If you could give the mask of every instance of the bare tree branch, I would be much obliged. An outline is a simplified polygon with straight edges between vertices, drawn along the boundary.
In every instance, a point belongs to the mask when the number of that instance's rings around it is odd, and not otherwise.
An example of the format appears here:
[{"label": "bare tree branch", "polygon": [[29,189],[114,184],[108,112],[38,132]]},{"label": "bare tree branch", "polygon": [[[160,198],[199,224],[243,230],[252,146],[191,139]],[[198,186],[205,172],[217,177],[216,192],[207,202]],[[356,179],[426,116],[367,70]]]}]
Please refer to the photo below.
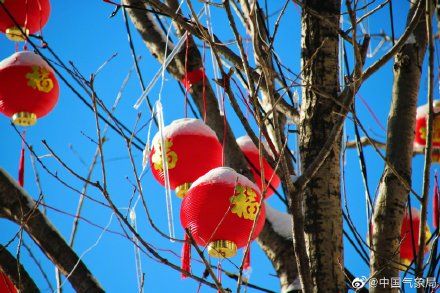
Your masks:
[{"label": "bare tree branch", "polygon": [[3,271],[9,278],[15,286],[19,291],[26,292],[38,292],[39,290],[33,280],[29,275],[25,269],[22,264],[18,264],[17,260],[4,246],[0,245],[0,271]]},{"label": "bare tree branch", "polygon": [[77,292],[104,292],[101,286],[94,277],[82,261],[78,257],[44,215],[39,210],[36,204],[33,200],[4,170],[0,168],[0,216],[8,219],[23,227],[26,231],[42,250],[46,255],[59,269],[65,276],[69,276],[68,280]]}]

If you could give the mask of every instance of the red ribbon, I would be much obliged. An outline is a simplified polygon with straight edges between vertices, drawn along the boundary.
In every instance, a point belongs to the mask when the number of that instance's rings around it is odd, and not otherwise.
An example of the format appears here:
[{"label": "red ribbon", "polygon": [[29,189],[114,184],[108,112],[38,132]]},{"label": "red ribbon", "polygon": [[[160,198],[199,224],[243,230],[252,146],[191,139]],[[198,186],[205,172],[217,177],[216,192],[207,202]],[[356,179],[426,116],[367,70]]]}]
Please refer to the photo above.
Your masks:
[{"label": "red ribbon", "polygon": [[246,270],[250,269],[251,267],[250,254],[250,250],[251,248],[249,244],[249,247],[245,255],[245,257],[243,265],[243,269]]},{"label": "red ribbon", "polygon": [[187,273],[183,272],[181,274],[181,278],[184,279],[188,277],[188,274],[190,272],[191,267],[190,263],[191,255],[191,247],[190,240],[187,234],[185,234],[183,248],[182,246],[181,259],[181,269],[184,271],[188,272],[188,273]]},{"label": "red ribbon", "polygon": [[439,205],[440,195],[437,177],[437,173],[435,176],[433,200],[433,224],[436,229],[439,227]]},{"label": "red ribbon", "polygon": [[25,133],[24,131],[22,134],[22,144],[21,148],[19,164],[18,177],[18,182],[21,187],[25,186],[24,185],[24,176],[25,158],[25,145],[24,141]]},{"label": "red ribbon", "polygon": [[203,68],[199,68],[192,71],[187,72],[183,77],[181,81],[186,89],[187,90],[189,90],[193,84],[196,84],[203,80],[204,77],[205,79],[205,73]]},{"label": "red ribbon", "polygon": [[21,149],[19,165],[18,178],[18,182],[21,187],[25,186],[24,185],[24,170],[25,152],[24,148]]}]

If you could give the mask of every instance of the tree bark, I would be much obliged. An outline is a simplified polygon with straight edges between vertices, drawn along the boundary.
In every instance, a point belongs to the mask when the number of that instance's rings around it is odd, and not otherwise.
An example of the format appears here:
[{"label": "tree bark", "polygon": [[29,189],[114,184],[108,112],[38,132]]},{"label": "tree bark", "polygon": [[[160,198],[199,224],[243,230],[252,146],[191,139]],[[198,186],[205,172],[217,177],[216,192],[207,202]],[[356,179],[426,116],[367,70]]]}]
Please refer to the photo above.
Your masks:
[{"label": "tree bark", "polygon": [[49,259],[51,260],[68,279],[74,289],[78,292],[104,292],[101,286],[88,269],[69,246],[55,228],[51,225],[49,221],[40,211],[37,207],[35,202],[4,170],[0,168],[0,216],[10,220],[23,227],[30,236],[38,245]]},{"label": "tree bark", "polygon": [[[392,170],[391,165],[403,179],[407,182],[407,186],[411,186],[411,171],[413,151],[414,131],[418,95],[422,70],[422,65],[426,50],[427,39],[425,21],[424,17],[421,17],[411,39],[404,45],[396,56],[393,69],[394,77],[392,96],[392,102],[388,119],[386,154],[387,165],[384,170],[379,189],[379,194],[375,206],[372,222],[372,248],[370,264],[372,276],[377,279],[385,278],[389,280],[393,277],[399,277],[399,270],[397,266],[400,262],[399,249],[401,238],[401,226],[409,192]],[[398,292],[398,289],[391,289],[390,287],[378,286],[369,290],[373,292]],[[407,21],[413,17],[416,5],[411,8]]]},{"label": "tree bark", "polygon": [[258,239],[258,243],[271,262],[275,270],[280,281],[281,288],[281,292],[294,292],[289,290],[292,284],[299,281],[298,278],[298,274],[294,257],[295,257],[291,239],[286,239],[273,230],[272,223],[268,220],[266,220],[265,226]]},{"label": "tree bark", "polygon": [[[339,37],[336,31],[330,25],[326,25],[317,18],[308,12],[308,7],[318,12],[336,27],[339,27],[340,7],[340,1],[336,0],[327,1],[309,0],[304,2],[305,7],[302,11],[302,65],[304,86],[302,93],[302,100],[300,122],[300,152],[303,172],[311,164],[327,139],[335,123],[339,110],[335,101],[317,93],[318,92],[337,99],[339,90],[338,74],[339,70],[338,57]],[[313,178],[309,182],[304,192],[305,204],[305,232],[314,292],[345,292],[343,261],[342,225],[340,193],[340,135],[335,143],[329,156]]]}]

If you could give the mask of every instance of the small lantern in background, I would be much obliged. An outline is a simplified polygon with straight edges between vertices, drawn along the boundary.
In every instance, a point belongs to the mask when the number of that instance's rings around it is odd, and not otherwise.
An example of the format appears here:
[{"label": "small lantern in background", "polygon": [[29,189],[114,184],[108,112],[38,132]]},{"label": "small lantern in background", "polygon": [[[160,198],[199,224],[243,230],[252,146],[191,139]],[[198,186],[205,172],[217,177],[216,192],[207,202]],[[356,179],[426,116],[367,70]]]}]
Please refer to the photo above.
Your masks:
[{"label": "small lantern in background", "polygon": [[[410,265],[414,258],[414,247],[417,254],[419,247],[418,240],[419,242],[420,218],[420,211],[415,208],[411,208],[411,219],[408,211],[406,211],[404,217],[401,228],[401,236],[402,242],[400,248],[400,253],[401,263],[407,266]],[[431,237],[431,233],[429,227],[425,226],[424,232],[426,235],[426,242]],[[425,248],[425,253],[427,253],[430,249],[427,244]]]},{"label": "small lantern in background", "polygon": [[14,124],[22,126],[30,126],[35,124],[39,118],[43,117],[51,111],[57,103],[59,95],[59,86],[53,70],[40,56],[32,52],[26,51],[15,53],[9,57],[0,62],[0,112],[11,118]]},{"label": "small lantern in background", "polygon": [[[256,183],[258,187],[262,190],[263,184],[261,178],[261,167],[260,163],[259,150],[252,141],[249,136],[243,136],[237,139],[237,143],[243,153],[248,161],[249,167],[254,177]],[[278,187],[280,183],[280,179],[264,157],[262,158],[264,174],[267,190],[264,198],[267,198],[273,194]],[[271,152],[268,147],[263,144],[267,152],[270,154]]]},{"label": "small lantern in background", "polygon": [[[29,34],[33,34],[41,30],[48,21],[50,13],[50,0],[0,0],[3,4],[0,8],[0,31],[6,34],[7,38],[13,41],[24,41]],[[12,18],[6,13],[5,9],[11,14]],[[26,33],[25,37],[22,32]],[[20,25],[20,28],[16,25]]]},{"label": "small lantern in background", "polygon": [[[427,103],[425,105],[418,107],[417,110],[415,130],[414,149],[420,151],[424,149],[426,145],[427,133],[427,120],[429,108]],[[432,135],[433,133],[432,142],[432,147],[435,149],[440,149],[440,116],[435,116],[433,122],[433,126]],[[434,113],[440,113],[440,101],[434,101]],[[439,162],[439,155],[435,151],[432,157],[434,162]]]},{"label": "small lantern in background", "polygon": [[[222,165],[222,147],[214,131],[205,124],[202,120],[190,118],[185,118],[174,121],[163,129],[163,133],[165,144],[165,152],[167,159],[169,179],[171,188],[175,189],[177,197],[182,198],[189,188],[192,182],[212,169]],[[152,150],[150,154],[150,164],[153,175],[160,184],[165,185],[164,170],[162,155],[161,137],[159,132],[154,137],[152,143]]]},{"label": "small lantern in background", "polygon": [[1,271],[0,272],[0,292],[3,293],[16,293],[17,291],[15,287],[12,282],[6,274]]},{"label": "small lantern in background", "polygon": [[249,240],[255,239],[261,231],[265,222],[265,208],[263,204],[259,188],[247,178],[228,167],[221,167],[212,170],[195,181],[184,198],[181,207],[180,217],[183,228],[189,230],[196,243],[201,246],[207,246],[209,254],[214,257],[225,258],[233,257],[236,253],[237,249],[246,246]]}]

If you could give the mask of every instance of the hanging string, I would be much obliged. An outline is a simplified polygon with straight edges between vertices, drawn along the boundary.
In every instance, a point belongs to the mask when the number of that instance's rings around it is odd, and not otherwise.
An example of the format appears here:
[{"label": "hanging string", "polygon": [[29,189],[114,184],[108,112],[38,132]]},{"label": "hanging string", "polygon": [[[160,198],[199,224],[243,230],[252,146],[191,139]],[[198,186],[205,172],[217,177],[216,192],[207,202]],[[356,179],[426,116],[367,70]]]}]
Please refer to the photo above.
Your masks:
[{"label": "hanging string", "polygon": [[[26,35],[28,20],[28,11],[29,13],[28,1],[26,1],[25,6],[26,6],[25,23],[24,21],[23,33],[25,33]],[[25,35],[21,37],[24,37],[24,41],[23,50],[26,51],[27,51],[27,41],[28,37]]]},{"label": "hanging string", "polygon": [[156,103],[156,111],[157,119],[159,126],[160,139],[162,156],[162,163],[164,175],[165,190],[166,200],[167,216],[169,233],[170,241],[174,242],[175,235],[174,230],[174,225],[173,214],[172,201],[170,183],[169,175],[168,170],[168,161],[166,151],[165,143],[165,139],[163,131],[164,128],[163,109],[160,99]]},{"label": "hanging string", "polygon": [[245,254],[243,266],[243,268],[246,272],[247,271],[251,269],[250,254],[251,247],[250,244]]},{"label": "hanging string", "polygon": [[[185,76],[187,76],[188,70],[188,60],[189,42],[189,37],[187,37],[186,40],[185,60],[184,71],[185,69]],[[184,109],[184,113],[186,119],[187,117],[188,99],[188,95],[189,87],[185,86],[185,92]]]},{"label": "hanging string", "polygon": [[[206,4],[205,2],[204,7],[206,11],[206,22],[208,31],[211,37],[212,42],[215,42],[212,26],[211,18],[210,5]],[[211,61],[213,68],[214,79],[217,80],[219,79],[220,75],[219,69],[219,65],[214,55],[212,47],[210,48],[211,54]],[[224,109],[223,104],[220,97],[221,97],[221,91],[220,86],[216,83],[215,83],[217,98],[218,103],[220,112],[220,115],[224,116]]]},{"label": "hanging string", "polygon": [[[207,113],[206,100],[206,74],[203,74],[202,83],[202,89],[203,107],[203,119],[206,124]],[[203,53],[202,58],[203,70],[205,67],[206,49],[206,44],[207,43],[203,42]]]},{"label": "hanging string", "polygon": [[367,102],[363,99],[361,94],[359,93],[356,94],[356,95],[364,105],[368,112],[369,112],[376,123],[385,133],[386,131],[386,130],[382,123],[381,124],[380,120],[371,108]]},{"label": "hanging string", "polygon": [[20,155],[19,163],[18,176],[18,182],[21,187],[25,186],[24,185],[24,178],[25,160],[25,144],[24,140],[25,140],[26,131],[23,131],[22,134],[22,141]]},{"label": "hanging string", "polygon": [[42,13],[42,7],[40,1],[41,0],[37,0],[38,7],[39,11],[40,18],[39,19],[39,31],[40,33],[41,47],[44,48],[48,45],[43,41],[43,31],[42,18],[43,20]]},{"label": "hanging string", "polygon": [[[142,292],[143,280],[143,275],[141,259],[140,253],[139,242],[138,238],[133,235],[134,243],[133,242],[135,257],[136,274],[137,278],[138,292]],[[130,209],[129,213],[130,219],[130,223],[133,229],[134,229],[136,233],[138,232],[136,218],[136,214],[134,208]]]},{"label": "hanging string", "polygon": [[[222,283],[222,270],[221,259],[218,260],[217,274],[217,278],[220,284]],[[218,289],[218,293],[221,293],[220,289],[219,291]]]},{"label": "hanging string", "polygon": [[[225,166],[226,148],[226,141],[227,127],[227,123],[226,114],[223,110],[223,135],[222,146],[223,150],[222,155],[222,166]],[[224,79],[223,84],[223,90],[221,96],[221,104],[223,109],[224,109],[224,99],[226,82]]]},{"label": "hanging string", "polygon": [[[412,224],[413,222],[412,208],[411,205],[410,195],[408,193],[408,208],[410,223],[410,232],[411,242],[413,254],[413,260],[415,259],[417,254],[416,250],[416,245],[415,232],[413,228],[414,225]],[[408,235],[403,236],[406,237],[408,237]]]},{"label": "hanging string", "polygon": [[440,195],[438,181],[438,175],[436,170],[434,177],[434,183],[433,202],[433,225],[435,229],[438,229],[439,227],[439,207]]},{"label": "hanging string", "polygon": [[392,0],[390,0],[389,3],[389,10],[390,18],[391,34],[392,41],[393,47],[395,44],[395,39],[394,26],[393,11]]}]

